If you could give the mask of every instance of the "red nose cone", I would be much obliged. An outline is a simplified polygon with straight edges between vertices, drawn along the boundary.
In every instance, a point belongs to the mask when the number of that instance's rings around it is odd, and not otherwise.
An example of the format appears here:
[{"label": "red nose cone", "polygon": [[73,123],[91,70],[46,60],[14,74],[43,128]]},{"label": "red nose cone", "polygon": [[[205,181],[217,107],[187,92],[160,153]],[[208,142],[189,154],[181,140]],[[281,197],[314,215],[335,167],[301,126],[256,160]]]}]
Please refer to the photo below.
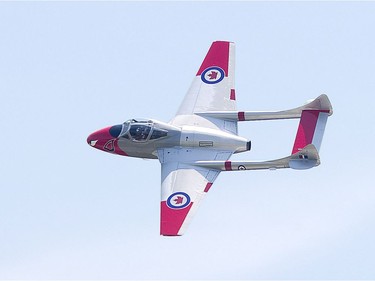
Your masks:
[{"label": "red nose cone", "polygon": [[109,131],[111,127],[107,127],[93,133],[89,135],[87,139],[87,143],[91,146],[95,148],[107,151],[111,151],[111,148],[105,149],[106,145],[109,141],[113,139],[113,138],[109,132]]},{"label": "red nose cone", "polygon": [[120,148],[118,144],[118,138],[120,134],[122,129],[122,125],[115,125],[113,126],[107,127],[97,131],[89,135],[87,139],[87,143],[91,146],[95,148],[103,151],[120,155],[127,156],[126,152],[121,149]]}]

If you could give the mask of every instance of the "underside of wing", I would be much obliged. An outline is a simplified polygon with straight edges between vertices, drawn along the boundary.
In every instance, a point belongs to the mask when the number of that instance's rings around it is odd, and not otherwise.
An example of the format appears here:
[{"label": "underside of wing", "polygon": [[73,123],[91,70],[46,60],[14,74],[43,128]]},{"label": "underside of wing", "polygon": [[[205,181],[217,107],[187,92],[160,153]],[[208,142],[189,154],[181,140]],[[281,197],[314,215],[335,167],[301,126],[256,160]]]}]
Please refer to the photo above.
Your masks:
[{"label": "underside of wing", "polygon": [[[183,235],[191,219],[195,213],[198,207],[200,202],[208,191],[219,172],[217,171],[206,169],[198,169],[190,167],[181,167],[174,170],[170,171],[162,184],[161,205],[161,211],[160,234],[167,236],[176,236]],[[164,164],[162,169],[167,170],[171,168],[167,166],[179,166],[179,163],[171,163],[167,164]]]},{"label": "underside of wing", "polygon": [[234,43],[225,41],[217,41],[213,42],[190,87],[175,117],[170,123],[177,126],[188,125],[197,125],[205,127],[224,129],[231,132],[237,133],[236,122],[231,122],[234,124],[224,124],[223,120],[212,118],[206,118],[193,114],[197,112],[218,111],[229,111],[236,110],[236,103],[234,83],[235,57],[235,47]]},{"label": "underside of wing", "polygon": [[172,149],[163,149],[158,151],[161,164],[161,174],[162,178],[161,187],[161,206],[160,229],[160,234],[166,236],[179,236],[184,234],[200,203],[203,198],[209,190],[220,172],[215,169],[194,166],[188,163],[198,159],[205,159],[226,160],[231,156],[232,152],[207,151],[179,149],[174,148]]}]

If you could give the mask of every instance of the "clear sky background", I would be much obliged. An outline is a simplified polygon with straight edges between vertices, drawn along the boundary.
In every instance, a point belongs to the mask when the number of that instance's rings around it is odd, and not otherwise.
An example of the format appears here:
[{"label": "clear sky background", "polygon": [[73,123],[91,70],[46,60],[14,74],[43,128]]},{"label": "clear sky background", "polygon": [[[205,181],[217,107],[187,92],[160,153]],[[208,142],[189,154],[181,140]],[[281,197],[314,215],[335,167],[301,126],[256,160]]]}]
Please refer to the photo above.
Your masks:
[{"label": "clear sky background", "polygon": [[[0,2],[0,147],[0,279],[375,279],[375,187],[374,180],[375,10],[373,2],[136,2]],[[86,143],[87,136],[95,130],[136,117],[152,118],[167,122],[173,117],[210,45],[214,40],[229,40],[236,43],[236,92],[239,110],[277,110],[293,108],[323,93],[328,95],[334,107],[334,115],[329,118],[321,150],[322,166],[306,171],[284,170],[222,173],[214,184],[185,235],[177,238],[159,237],[160,162],[111,155],[91,148]],[[252,140],[254,149],[234,159],[265,160],[286,156],[291,152],[298,121],[245,122],[240,124],[240,135]]]}]

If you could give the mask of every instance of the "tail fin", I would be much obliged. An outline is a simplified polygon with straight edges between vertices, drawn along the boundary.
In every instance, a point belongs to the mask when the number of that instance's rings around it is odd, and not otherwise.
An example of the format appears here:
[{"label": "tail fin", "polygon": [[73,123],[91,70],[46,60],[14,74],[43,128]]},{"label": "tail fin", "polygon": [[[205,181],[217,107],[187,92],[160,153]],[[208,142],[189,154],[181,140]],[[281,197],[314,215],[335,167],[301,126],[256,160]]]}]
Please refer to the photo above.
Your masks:
[{"label": "tail fin", "polygon": [[300,121],[292,151],[292,154],[297,153],[309,144],[313,144],[318,151],[319,151],[321,144],[327,120],[328,116],[332,115],[333,111],[330,101],[326,95],[321,95],[307,106],[306,109],[303,109],[301,114]]}]

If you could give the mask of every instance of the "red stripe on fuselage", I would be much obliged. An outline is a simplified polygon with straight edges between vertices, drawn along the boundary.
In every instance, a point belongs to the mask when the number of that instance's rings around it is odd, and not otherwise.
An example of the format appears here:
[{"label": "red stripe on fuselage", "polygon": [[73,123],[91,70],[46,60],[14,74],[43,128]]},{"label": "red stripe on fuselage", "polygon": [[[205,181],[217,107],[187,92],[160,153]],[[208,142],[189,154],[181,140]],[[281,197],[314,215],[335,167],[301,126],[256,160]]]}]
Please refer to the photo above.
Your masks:
[{"label": "red stripe on fuselage", "polygon": [[213,43],[212,44],[203,62],[196,75],[198,76],[201,75],[204,70],[208,68],[213,66],[217,66],[224,70],[226,78],[228,76],[229,54],[229,50],[230,42],[218,41]]}]

